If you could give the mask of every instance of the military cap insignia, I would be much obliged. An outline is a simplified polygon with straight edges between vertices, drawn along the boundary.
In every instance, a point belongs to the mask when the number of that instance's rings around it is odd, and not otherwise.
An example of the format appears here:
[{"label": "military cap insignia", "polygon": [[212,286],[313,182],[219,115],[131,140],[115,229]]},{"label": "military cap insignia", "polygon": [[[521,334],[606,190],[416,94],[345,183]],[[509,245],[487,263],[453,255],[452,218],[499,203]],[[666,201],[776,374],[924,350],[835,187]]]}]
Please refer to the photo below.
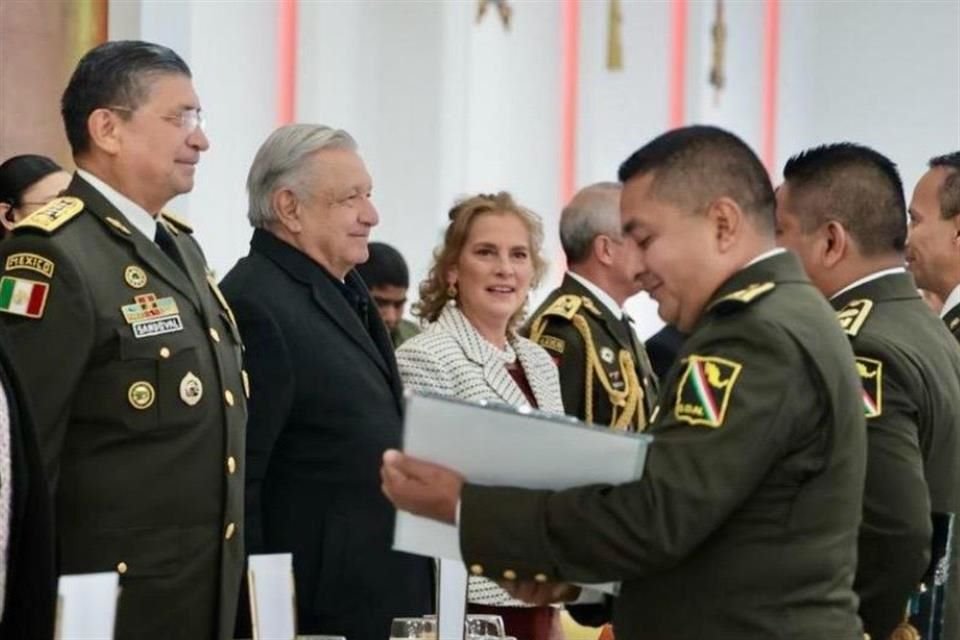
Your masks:
[{"label": "military cap insignia", "polygon": [[193,233],[193,227],[183,219],[167,211],[161,211],[160,216],[174,227],[173,231],[176,232],[177,229],[182,230],[188,233]]},{"label": "military cap insignia", "polygon": [[40,274],[48,278],[52,278],[55,268],[54,262],[42,256],[31,253],[15,253],[7,257],[5,264],[5,271],[18,270],[29,270]]},{"label": "military cap insignia", "polygon": [[156,395],[154,387],[148,381],[138,381],[131,384],[128,390],[128,401],[133,408],[140,410],[144,410],[153,405]]},{"label": "military cap insignia", "polygon": [[741,364],[720,357],[690,355],[687,359],[687,367],[680,379],[676,393],[675,414],[676,419],[694,425],[702,425],[714,428],[722,426],[725,417],[732,391],[742,369]]},{"label": "military cap insignia", "polygon": [[10,314],[36,319],[42,318],[50,287],[50,284],[11,276],[3,276],[0,280],[0,311]]},{"label": "military cap insignia", "polygon": [[184,328],[175,299],[171,297],[159,298],[153,293],[135,296],[133,303],[122,306],[121,311],[126,322],[132,327],[135,338],[140,339],[180,331]]},{"label": "military cap insignia", "polygon": [[856,367],[862,383],[862,398],[865,417],[870,419],[882,415],[882,362],[874,359],[856,356]]},{"label": "military cap insignia", "polygon": [[773,290],[777,285],[773,282],[766,282],[762,283],[754,283],[744,288],[724,296],[711,303],[707,310],[716,309],[720,311],[725,311],[737,309],[749,304]]},{"label": "military cap insignia", "polygon": [[837,317],[843,330],[850,336],[856,336],[859,332],[866,320],[872,309],[874,303],[870,300],[862,299],[852,301],[837,312]]},{"label": "military cap insignia", "polygon": [[84,210],[84,202],[77,197],[58,197],[15,225],[14,230],[26,228],[38,229],[49,234],[56,230],[74,218]]},{"label": "military cap insignia", "polygon": [[147,275],[141,267],[134,265],[128,265],[124,271],[124,280],[130,287],[138,289],[143,288],[147,283]]},{"label": "military cap insignia", "polygon": [[565,342],[563,339],[548,335],[541,335],[538,341],[539,345],[547,349],[560,354],[564,353],[565,347]]}]

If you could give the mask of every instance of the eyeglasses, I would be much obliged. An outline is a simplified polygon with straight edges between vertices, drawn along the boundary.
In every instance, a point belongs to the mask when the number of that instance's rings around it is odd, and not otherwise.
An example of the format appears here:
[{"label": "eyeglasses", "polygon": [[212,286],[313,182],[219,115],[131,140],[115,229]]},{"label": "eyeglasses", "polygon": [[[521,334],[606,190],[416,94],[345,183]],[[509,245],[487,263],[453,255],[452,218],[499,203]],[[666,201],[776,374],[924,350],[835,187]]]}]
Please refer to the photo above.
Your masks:
[{"label": "eyeglasses", "polygon": [[[178,113],[174,115],[167,115],[153,114],[163,119],[174,124],[181,130],[189,135],[195,132],[198,128],[205,131],[206,123],[206,119],[199,109],[188,108],[182,110]],[[130,113],[134,113],[135,110],[126,107],[114,106],[109,106],[105,109]]]}]

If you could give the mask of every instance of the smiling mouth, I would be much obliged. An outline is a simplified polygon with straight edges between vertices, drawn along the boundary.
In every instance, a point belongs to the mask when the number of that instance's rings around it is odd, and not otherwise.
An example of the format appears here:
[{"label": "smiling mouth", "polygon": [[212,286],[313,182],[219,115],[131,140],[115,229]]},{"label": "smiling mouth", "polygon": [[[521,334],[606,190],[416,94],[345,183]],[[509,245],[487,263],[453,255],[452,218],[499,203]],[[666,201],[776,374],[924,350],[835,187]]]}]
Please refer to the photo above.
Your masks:
[{"label": "smiling mouth", "polygon": [[487,287],[487,291],[492,293],[499,294],[510,294],[515,293],[516,289],[514,287],[504,286],[494,286],[490,287]]}]

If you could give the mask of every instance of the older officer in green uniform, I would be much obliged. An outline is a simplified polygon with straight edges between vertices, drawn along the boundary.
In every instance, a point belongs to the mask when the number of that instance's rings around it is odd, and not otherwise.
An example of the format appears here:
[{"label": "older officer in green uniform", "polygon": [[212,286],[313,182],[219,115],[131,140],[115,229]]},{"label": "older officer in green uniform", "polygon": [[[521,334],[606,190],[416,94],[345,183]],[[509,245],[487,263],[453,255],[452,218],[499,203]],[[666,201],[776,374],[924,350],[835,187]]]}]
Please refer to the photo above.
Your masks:
[{"label": "older officer in green uniform", "polygon": [[578,192],[560,215],[560,238],[569,268],[560,287],[552,291],[533,315],[524,333],[551,353],[559,367],[564,407],[567,413],[589,422],[624,430],[641,430],[646,427],[655,402],[656,380],[642,343],[638,340],[623,307],[626,300],[641,289],[636,270],[636,244],[623,234],[619,208],[621,186],[616,183],[597,183]]},{"label": "older officer in green uniform", "polygon": [[907,258],[908,266],[920,287],[937,294],[944,303],[940,315],[956,339],[960,342],[960,150],[952,153],[932,158],[929,162],[929,169],[921,178],[915,187],[909,209],[909,224]]},{"label": "older officer in green uniform", "polygon": [[[860,615],[870,636],[885,640],[904,619],[907,603],[927,568],[931,538],[930,511],[960,512],[960,352],[948,330],[921,298],[912,277],[903,268],[907,225],[902,183],[894,163],[872,149],[847,143],[812,148],[788,160],[783,170],[785,181],[776,194],[779,243],[797,253],[813,283],[828,297],[852,343],[863,388],[863,410],[867,420],[868,463],[855,589],[860,597]],[[960,620],[956,609],[946,619]],[[954,623],[952,633],[960,633],[960,626]]]},{"label": "older officer in green uniform", "polygon": [[63,574],[117,571],[121,586],[115,638],[231,638],[243,560],[242,498],[246,379],[240,368],[240,341],[229,309],[219,294],[188,226],[160,210],[172,197],[192,190],[196,163],[210,144],[201,128],[200,107],[186,63],[169,48],[142,42],[124,41],[104,44],[87,53],[77,66],[62,99],[63,118],[78,170],[65,194],[17,225],[11,239],[0,245],[0,315],[10,337],[10,357],[22,381],[35,421],[43,462],[55,499],[59,570]]},{"label": "older officer in green uniform", "polygon": [[620,486],[587,486],[556,492],[465,484],[457,473],[389,451],[382,471],[384,490],[398,507],[452,524],[459,503],[460,549],[473,572],[504,578],[518,596],[537,602],[573,595],[560,581],[592,582],[623,581],[613,609],[617,637],[665,640],[729,639],[861,640],[853,584],[865,462],[865,433],[860,384],[850,347],[829,306],[803,273],[795,257],[774,247],[774,194],[762,164],[738,137],[713,127],[688,127],[664,134],[636,152],[619,170],[624,186],[621,208],[641,249],[640,267],[645,288],[658,303],[661,318],[689,335],[663,383],[658,410],[648,430],[655,437],[641,478]]}]

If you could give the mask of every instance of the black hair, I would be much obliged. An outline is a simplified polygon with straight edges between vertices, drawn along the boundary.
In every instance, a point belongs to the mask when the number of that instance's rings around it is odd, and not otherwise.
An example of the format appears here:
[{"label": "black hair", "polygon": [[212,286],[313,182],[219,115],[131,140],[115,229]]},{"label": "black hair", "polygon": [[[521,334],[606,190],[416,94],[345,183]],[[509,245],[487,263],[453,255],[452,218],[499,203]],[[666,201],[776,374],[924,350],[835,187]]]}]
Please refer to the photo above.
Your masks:
[{"label": "black hair", "polygon": [[903,252],[907,235],[906,208],[902,182],[895,163],[885,156],[868,147],[846,142],[813,147],[790,158],[784,166],[783,175],[790,194],[792,212],[799,217],[801,228],[808,232],[831,220],[839,222],[855,240],[863,255],[870,256],[893,252]]},{"label": "black hair", "polygon": [[931,169],[942,167],[948,169],[948,175],[941,186],[938,194],[940,203],[941,216],[946,219],[952,218],[960,214],[960,150],[929,159],[929,165]]},{"label": "black hair", "polygon": [[30,154],[25,154],[12,157],[0,164],[0,202],[7,203],[13,208],[18,208],[22,206],[22,198],[25,191],[42,179],[49,175],[63,170],[56,162],[46,156]]},{"label": "black hair", "polygon": [[769,177],[761,161],[745,142],[732,133],[713,126],[695,125],[672,130],[659,136],[632,154],[620,167],[618,173],[619,180],[624,183],[637,176],[653,174],[652,193],[668,202],[686,207],[700,213],[714,199],[726,196],[735,201],[757,224],[757,228],[772,235],[775,228],[775,197]]},{"label": "black hair", "polygon": [[100,108],[115,107],[134,110],[146,100],[149,94],[149,80],[157,74],[178,74],[191,77],[190,69],[180,56],[167,47],[147,42],[127,40],[107,42],[96,47],[85,54],[76,67],[62,96],[61,109],[67,136],[74,155],[81,154],[89,150],[88,120],[92,112]]},{"label": "black hair", "polygon": [[364,263],[356,265],[356,269],[369,288],[388,286],[404,288],[409,288],[409,274],[407,266],[401,254],[393,247],[387,244],[379,242],[368,243],[369,259]]}]

